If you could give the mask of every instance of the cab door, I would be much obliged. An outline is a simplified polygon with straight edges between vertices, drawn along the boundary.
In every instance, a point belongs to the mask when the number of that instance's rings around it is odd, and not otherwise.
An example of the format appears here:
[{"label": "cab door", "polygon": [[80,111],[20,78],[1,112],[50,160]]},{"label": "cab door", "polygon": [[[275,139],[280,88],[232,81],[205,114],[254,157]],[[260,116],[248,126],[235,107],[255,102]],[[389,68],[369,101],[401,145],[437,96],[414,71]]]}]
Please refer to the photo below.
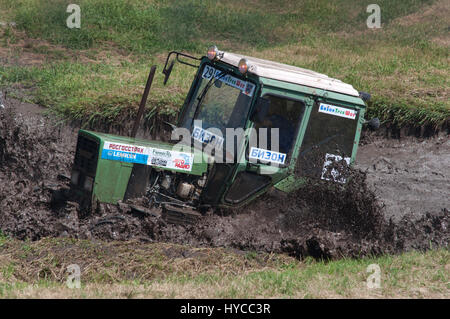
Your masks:
[{"label": "cab door", "polygon": [[304,96],[275,89],[270,90],[266,87],[262,94],[262,98],[268,101],[268,106],[257,111],[260,113],[252,117],[253,127],[249,136],[246,154],[247,165],[235,173],[234,180],[224,196],[224,203],[233,205],[246,203],[265,191],[269,187],[288,176],[294,161],[293,155],[298,153],[304,129],[304,119],[307,114],[309,99]]},{"label": "cab door", "polygon": [[345,183],[349,165],[353,161],[358,142],[356,135],[361,115],[362,110],[354,106],[344,105],[336,101],[329,101],[322,99],[317,99],[312,106],[311,113],[307,125],[304,138],[299,151],[297,162],[295,167],[296,175],[304,177],[309,177],[336,182]]}]

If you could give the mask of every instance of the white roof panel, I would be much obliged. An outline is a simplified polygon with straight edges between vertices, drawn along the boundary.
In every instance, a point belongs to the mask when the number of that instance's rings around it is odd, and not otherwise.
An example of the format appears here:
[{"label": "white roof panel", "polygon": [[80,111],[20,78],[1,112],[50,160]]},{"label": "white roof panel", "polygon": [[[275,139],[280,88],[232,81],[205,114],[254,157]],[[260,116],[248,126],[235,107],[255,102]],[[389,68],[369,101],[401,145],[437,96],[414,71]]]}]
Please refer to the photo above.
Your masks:
[{"label": "white roof panel", "polygon": [[224,55],[218,58],[219,60],[237,67],[240,60],[243,58],[247,59],[249,66],[249,72],[259,76],[282,81],[303,85],[310,87],[331,91],[358,97],[359,95],[358,91],[354,89],[352,85],[343,82],[337,79],[331,78],[326,75],[309,70],[280,63],[227,52],[219,52]]}]

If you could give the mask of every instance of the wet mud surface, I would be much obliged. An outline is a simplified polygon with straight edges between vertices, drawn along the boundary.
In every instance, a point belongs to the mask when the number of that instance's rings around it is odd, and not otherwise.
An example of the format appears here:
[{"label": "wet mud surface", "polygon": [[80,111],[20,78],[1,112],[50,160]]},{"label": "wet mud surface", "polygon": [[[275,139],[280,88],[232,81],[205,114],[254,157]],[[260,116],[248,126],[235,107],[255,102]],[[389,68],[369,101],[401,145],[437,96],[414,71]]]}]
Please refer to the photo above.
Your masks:
[{"label": "wet mud surface", "polygon": [[315,182],[290,195],[271,190],[249,206],[234,210],[221,210],[210,212],[194,226],[179,226],[166,224],[157,211],[133,208],[147,206],[145,198],[115,205],[101,205],[95,213],[85,217],[76,203],[60,201],[60,191],[68,188],[70,172],[75,149],[77,129],[58,125],[53,121],[42,116],[41,111],[35,106],[8,100],[6,109],[0,110],[0,230],[13,238],[37,240],[44,237],[68,237],[107,240],[124,240],[137,239],[145,242],[160,241],[205,247],[229,247],[233,249],[287,253],[298,258],[309,256],[324,258],[356,257],[386,253],[396,253],[413,249],[423,250],[432,247],[448,247],[450,234],[449,227],[449,138],[443,137],[420,141],[411,139],[406,141],[388,140],[375,137],[360,148],[356,169],[351,172],[352,177],[346,185]]},{"label": "wet mud surface", "polygon": [[420,218],[424,212],[440,211],[441,209],[450,207],[450,136],[444,134],[431,139],[418,139],[411,137],[406,137],[399,139],[387,139],[371,135],[364,139],[364,145],[360,146],[356,161],[356,168],[367,172],[368,183],[384,206],[386,217],[392,218],[396,221],[400,220],[405,214],[413,214],[416,218]]}]

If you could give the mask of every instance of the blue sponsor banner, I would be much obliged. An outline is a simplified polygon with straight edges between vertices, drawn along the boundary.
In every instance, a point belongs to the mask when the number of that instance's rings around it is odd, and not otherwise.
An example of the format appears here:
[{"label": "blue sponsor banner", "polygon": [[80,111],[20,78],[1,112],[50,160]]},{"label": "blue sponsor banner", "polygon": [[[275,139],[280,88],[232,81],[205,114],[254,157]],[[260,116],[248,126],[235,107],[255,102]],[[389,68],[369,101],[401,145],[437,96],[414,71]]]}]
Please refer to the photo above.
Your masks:
[{"label": "blue sponsor banner", "polygon": [[124,162],[143,164],[147,164],[148,159],[148,155],[128,152],[119,151],[115,150],[103,149],[101,158],[104,159],[110,160],[114,160]]}]

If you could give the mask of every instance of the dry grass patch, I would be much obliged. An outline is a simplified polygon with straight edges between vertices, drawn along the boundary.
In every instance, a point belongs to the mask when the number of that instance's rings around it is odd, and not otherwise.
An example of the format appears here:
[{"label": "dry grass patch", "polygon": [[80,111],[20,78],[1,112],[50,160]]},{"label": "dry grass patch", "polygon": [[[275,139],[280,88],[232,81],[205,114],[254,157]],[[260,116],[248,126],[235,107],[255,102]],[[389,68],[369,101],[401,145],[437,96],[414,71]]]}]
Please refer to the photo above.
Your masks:
[{"label": "dry grass patch", "polygon": [[0,255],[0,268],[7,269],[9,265],[17,265],[9,270],[9,278],[31,281],[44,279],[59,282],[65,282],[67,275],[67,266],[74,264],[79,265],[84,280],[91,282],[112,283],[130,280],[142,281],[163,279],[173,275],[189,277],[199,274],[219,274],[223,276],[231,275],[275,265],[292,259],[286,256],[278,256],[267,254],[256,254],[248,259],[245,253],[237,253],[224,249],[195,248],[170,244],[159,243],[121,242],[111,242],[89,241],[69,239],[52,239],[48,238],[35,242],[8,241],[3,246]]},{"label": "dry grass patch", "polygon": [[[0,240],[0,297],[21,298],[301,298],[447,298],[450,292],[450,252],[444,249],[425,252],[411,252],[396,256],[384,256],[357,260],[351,259],[323,262],[310,259],[299,261],[284,255],[246,252],[217,248],[198,248],[164,243],[112,242],[89,241],[59,238],[28,242],[6,239]],[[81,269],[81,289],[69,289],[66,284],[68,276],[66,269],[69,264],[78,264]],[[381,271],[381,287],[377,289],[367,289],[367,267],[371,264],[379,264]]]}]

